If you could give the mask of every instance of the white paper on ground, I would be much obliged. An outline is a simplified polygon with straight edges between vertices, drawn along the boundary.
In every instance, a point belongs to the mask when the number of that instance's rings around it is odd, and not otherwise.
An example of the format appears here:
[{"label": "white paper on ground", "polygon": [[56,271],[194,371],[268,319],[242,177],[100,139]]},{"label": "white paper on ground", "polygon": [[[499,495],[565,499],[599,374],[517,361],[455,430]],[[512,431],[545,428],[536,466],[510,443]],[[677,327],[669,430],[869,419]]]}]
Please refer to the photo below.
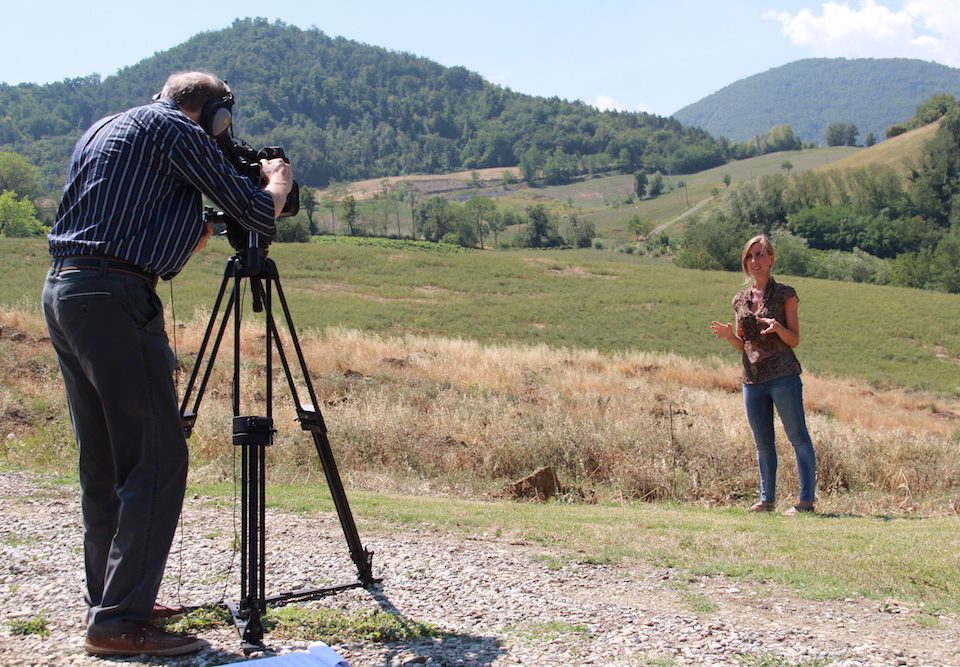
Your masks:
[{"label": "white paper on ground", "polygon": [[349,662],[335,651],[323,642],[314,642],[309,646],[307,651],[301,651],[273,657],[257,659],[249,662],[260,662],[260,667],[268,667],[274,665],[285,667],[350,667]]}]

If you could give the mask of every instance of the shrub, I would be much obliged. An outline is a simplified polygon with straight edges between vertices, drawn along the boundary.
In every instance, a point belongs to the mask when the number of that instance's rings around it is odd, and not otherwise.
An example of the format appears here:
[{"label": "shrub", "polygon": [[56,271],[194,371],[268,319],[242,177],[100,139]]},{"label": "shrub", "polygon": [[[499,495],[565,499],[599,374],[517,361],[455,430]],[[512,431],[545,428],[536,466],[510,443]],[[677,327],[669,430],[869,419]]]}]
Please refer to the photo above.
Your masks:
[{"label": "shrub", "polygon": [[298,217],[291,218],[282,218],[277,220],[276,227],[276,231],[273,240],[279,243],[304,243],[309,242],[310,238],[309,231],[307,224],[304,220]]}]

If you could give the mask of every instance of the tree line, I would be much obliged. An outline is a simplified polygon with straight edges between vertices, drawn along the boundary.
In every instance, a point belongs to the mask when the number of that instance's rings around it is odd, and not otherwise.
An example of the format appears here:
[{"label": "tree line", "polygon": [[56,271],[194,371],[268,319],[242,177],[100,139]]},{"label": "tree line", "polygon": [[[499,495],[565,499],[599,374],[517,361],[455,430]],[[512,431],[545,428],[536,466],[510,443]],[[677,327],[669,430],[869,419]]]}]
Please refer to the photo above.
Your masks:
[{"label": "tree line", "polygon": [[301,216],[278,221],[277,241],[306,242],[312,235],[335,234],[355,236],[372,236],[441,242],[477,249],[516,247],[542,248],[589,247],[597,235],[594,224],[571,207],[536,204],[520,209],[512,205],[499,203],[492,197],[476,193],[463,201],[453,201],[441,196],[421,197],[406,180],[395,184],[385,179],[373,196],[359,199],[338,183],[322,192],[309,187],[301,188]]}]

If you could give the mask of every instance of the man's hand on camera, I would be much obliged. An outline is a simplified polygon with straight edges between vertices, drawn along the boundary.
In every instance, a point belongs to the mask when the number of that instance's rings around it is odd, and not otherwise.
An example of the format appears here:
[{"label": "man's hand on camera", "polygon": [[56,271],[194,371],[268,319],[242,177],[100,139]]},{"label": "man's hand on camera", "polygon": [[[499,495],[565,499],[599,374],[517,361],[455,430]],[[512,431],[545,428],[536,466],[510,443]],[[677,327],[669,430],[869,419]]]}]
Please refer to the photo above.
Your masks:
[{"label": "man's hand on camera", "polygon": [[292,187],[293,182],[292,169],[289,163],[281,159],[273,159],[269,160],[263,159],[261,163],[261,177],[267,182],[263,185],[263,189],[270,193],[273,198],[275,206],[275,217],[279,217],[285,205],[287,197]]}]

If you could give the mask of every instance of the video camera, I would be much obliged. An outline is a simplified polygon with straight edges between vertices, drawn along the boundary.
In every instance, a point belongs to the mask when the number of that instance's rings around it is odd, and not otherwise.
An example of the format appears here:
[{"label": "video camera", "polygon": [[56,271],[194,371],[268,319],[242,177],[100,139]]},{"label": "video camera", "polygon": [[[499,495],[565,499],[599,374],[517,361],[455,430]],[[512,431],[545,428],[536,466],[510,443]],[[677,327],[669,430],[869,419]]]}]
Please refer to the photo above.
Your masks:
[{"label": "video camera", "polygon": [[[262,179],[260,160],[282,159],[289,162],[282,147],[271,146],[256,150],[241,140],[224,133],[217,141],[218,146],[223,154],[234,166],[240,174],[250,179],[255,185],[260,186]],[[207,211],[208,222],[226,222],[226,236],[232,246],[237,252],[254,248],[265,250],[272,240],[268,237],[250,232],[221,212]],[[279,217],[291,217],[299,212],[299,185],[295,180]]]}]

